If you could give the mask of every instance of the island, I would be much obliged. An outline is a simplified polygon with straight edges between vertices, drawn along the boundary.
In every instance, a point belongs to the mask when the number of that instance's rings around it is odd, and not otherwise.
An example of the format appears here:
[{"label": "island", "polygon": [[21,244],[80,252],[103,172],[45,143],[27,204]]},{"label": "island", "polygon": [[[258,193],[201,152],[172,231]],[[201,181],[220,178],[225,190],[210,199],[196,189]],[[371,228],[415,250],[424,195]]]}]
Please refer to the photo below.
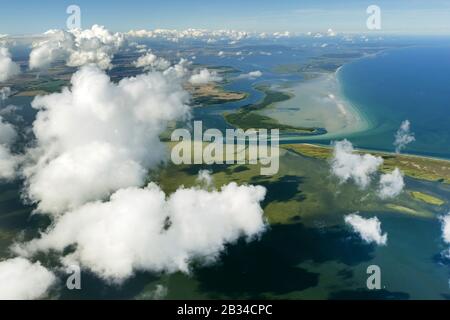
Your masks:
[{"label": "island", "polygon": [[227,123],[233,126],[244,130],[257,128],[274,129],[278,129],[284,133],[299,133],[307,135],[314,135],[326,133],[326,130],[322,128],[298,127],[279,123],[278,121],[270,117],[258,113],[258,111],[271,107],[273,104],[288,100],[292,97],[290,94],[283,92],[274,90],[267,86],[258,86],[254,88],[264,93],[264,97],[262,101],[256,104],[243,106],[238,111],[234,112],[225,113],[224,117]]}]

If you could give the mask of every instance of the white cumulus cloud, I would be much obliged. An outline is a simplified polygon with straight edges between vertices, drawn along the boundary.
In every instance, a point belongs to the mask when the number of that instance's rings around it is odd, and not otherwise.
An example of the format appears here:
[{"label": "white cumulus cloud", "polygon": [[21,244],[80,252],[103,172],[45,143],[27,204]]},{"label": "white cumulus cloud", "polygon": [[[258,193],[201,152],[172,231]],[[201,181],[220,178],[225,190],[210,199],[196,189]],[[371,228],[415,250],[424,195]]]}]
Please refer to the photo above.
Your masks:
[{"label": "white cumulus cloud", "polygon": [[106,280],[120,283],[138,270],[175,272],[176,271],[189,272],[189,263],[193,260],[207,262],[214,262],[227,243],[235,242],[241,236],[251,239],[260,234],[266,228],[260,203],[265,196],[265,188],[258,186],[241,186],[231,183],[211,192],[199,188],[179,189],[168,198],[156,184],[150,183],[146,188],[132,187],[120,190],[113,194],[108,202],[91,202],[65,214],[39,238],[16,248],[16,252],[27,255],[42,251],[56,250],[60,252],[67,246],[76,244],[76,251],[64,257],[62,261],[68,264],[79,263]]},{"label": "white cumulus cloud", "polygon": [[258,78],[262,76],[262,72],[258,70],[254,71],[252,71],[248,73],[239,75],[238,78],[241,79],[254,79]]},{"label": "white cumulus cloud", "polygon": [[198,174],[197,181],[201,184],[207,188],[209,188],[213,187],[213,178],[211,174],[211,171],[207,170],[200,170]]},{"label": "white cumulus cloud", "polygon": [[449,214],[442,218],[443,226],[442,224],[443,229],[442,227],[443,234],[443,238],[445,242],[450,244],[450,212]]},{"label": "white cumulus cloud", "polygon": [[[147,30],[131,30],[125,34],[129,37],[138,38],[149,38],[162,39],[170,41],[177,42],[180,40],[187,39],[187,40],[198,39],[202,40],[208,43],[214,43],[220,40],[233,40],[238,41],[246,38],[251,35],[247,32],[243,31],[227,30],[213,30],[197,29],[192,28],[184,30],[163,29]],[[257,36],[256,34],[252,36]]]},{"label": "white cumulus cloud", "polygon": [[337,35],[337,34],[333,29],[329,28],[327,31],[327,34],[329,37],[333,37]]},{"label": "white cumulus cloud", "polygon": [[415,138],[413,133],[411,133],[410,128],[410,124],[409,120],[406,120],[402,122],[400,127],[397,132],[396,131],[394,145],[396,149],[396,153],[400,153],[402,149],[403,149],[409,144],[415,141]]},{"label": "white cumulus cloud", "polygon": [[350,225],[354,231],[359,234],[359,235],[365,242],[370,243],[375,243],[378,245],[387,245],[387,233],[382,234],[381,227],[381,223],[377,217],[369,218],[364,218],[357,214],[348,214],[344,219],[346,224]]},{"label": "white cumulus cloud", "polygon": [[[440,218],[442,225],[442,238],[446,244],[450,245],[450,213],[448,213],[448,214]],[[445,253],[446,257],[450,257],[450,249],[447,249]]]},{"label": "white cumulus cloud", "polygon": [[11,145],[15,142],[17,135],[15,128],[11,124],[4,122],[3,118],[0,115],[0,179],[9,180],[13,179],[17,173],[17,168],[20,161],[20,157],[11,153]]},{"label": "white cumulus cloud", "polygon": [[206,84],[212,82],[218,82],[222,80],[222,78],[216,74],[218,73],[216,72],[212,72],[205,68],[201,70],[197,73],[195,73],[190,77],[189,82],[194,85],[201,85]]},{"label": "white cumulus cloud", "polygon": [[331,170],[334,175],[339,178],[341,183],[346,182],[349,180],[353,180],[357,186],[363,189],[367,187],[370,184],[372,175],[375,173],[383,162],[383,158],[367,154],[362,155],[354,153],[353,145],[348,140],[343,140],[336,142],[335,141],[333,157],[331,161]]},{"label": "white cumulus cloud", "polygon": [[0,82],[3,82],[16,75],[20,73],[20,69],[19,65],[12,60],[11,55],[7,47],[0,47]]},{"label": "white cumulus cloud", "polygon": [[10,87],[4,87],[0,89],[0,102],[7,99],[11,94],[11,90]]},{"label": "white cumulus cloud", "polygon": [[58,214],[92,200],[103,199],[122,187],[138,186],[144,183],[148,169],[160,163],[165,157],[165,145],[159,140],[159,136],[165,129],[168,121],[185,119],[189,114],[188,95],[172,72],[169,76],[156,71],[130,78],[125,78],[116,84],[110,81],[109,77],[97,67],[90,65],[83,67],[73,75],[70,88],[64,88],[61,92],[35,98],[31,105],[39,111],[32,127],[37,140],[37,146],[27,153],[32,163],[25,167],[24,174],[26,178],[26,194],[31,201],[38,203],[38,211]]},{"label": "white cumulus cloud", "polygon": [[144,68],[144,70],[149,70],[153,69],[160,70],[164,70],[170,67],[170,62],[163,58],[158,57],[154,54],[148,51],[145,55],[141,56],[133,63],[136,67],[140,68]]},{"label": "white cumulus cloud", "polygon": [[40,264],[39,262],[33,263],[26,259],[21,257],[17,257],[9,260],[0,261],[0,300],[27,300],[45,297],[48,289],[55,283],[56,279],[55,275]]},{"label": "white cumulus cloud", "polygon": [[391,173],[381,175],[379,183],[378,196],[382,199],[394,198],[399,195],[402,191],[405,185],[403,175],[399,169],[395,168]]},{"label": "white cumulus cloud", "polygon": [[103,69],[110,69],[112,66],[111,62],[114,55],[124,43],[125,39],[123,34],[117,33],[112,33],[102,26],[93,25],[91,29],[79,30],[81,29],[74,29],[69,31],[59,30],[50,30],[45,33],[41,39],[33,43],[33,48],[30,54],[29,65],[30,69],[41,69],[48,68],[50,64],[57,60],[64,60],[67,66],[77,67],[92,63],[96,64]]}]

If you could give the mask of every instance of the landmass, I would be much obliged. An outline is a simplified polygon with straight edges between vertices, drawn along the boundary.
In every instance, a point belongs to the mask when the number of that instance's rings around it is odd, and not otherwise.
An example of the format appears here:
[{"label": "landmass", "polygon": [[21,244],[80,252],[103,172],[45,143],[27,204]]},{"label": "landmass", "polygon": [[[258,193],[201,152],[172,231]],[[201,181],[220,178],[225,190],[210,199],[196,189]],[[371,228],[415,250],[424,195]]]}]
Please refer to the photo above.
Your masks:
[{"label": "landmass", "polygon": [[49,92],[42,90],[27,90],[25,91],[21,91],[14,95],[17,96],[23,96],[32,97],[40,95],[44,95],[49,94]]},{"label": "landmass", "polygon": [[272,69],[273,72],[283,74],[297,74],[302,75],[305,79],[313,78],[317,75],[334,72],[340,67],[349,62],[364,56],[376,54],[383,49],[371,49],[365,48],[357,51],[350,51],[342,53],[329,53],[310,58],[307,63],[301,63],[279,64]]},{"label": "landmass", "polygon": [[256,104],[241,107],[238,111],[231,113],[225,113],[224,116],[226,122],[235,127],[245,130],[263,128],[270,130],[271,129],[278,129],[282,132],[287,132],[309,134],[322,134],[326,132],[325,129],[319,128],[299,127],[282,124],[270,117],[257,113],[266,108],[270,108],[273,104],[288,100],[293,96],[288,93],[273,90],[266,86],[259,86],[255,89],[262,91],[265,95],[262,101]]},{"label": "landmass", "polygon": [[425,211],[418,211],[401,205],[393,204],[390,203],[385,206],[389,209],[394,210],[394,211],[403,213],[420,217],[424,217],[429,218],[434,216]]},{"label": "landmass", "polygon": [[[413,155],[398,154],[375,151],[356,150],[357,153],[362,153],[369,152],[374,155],[381,156],[384,160],[381,170],[383,172],[389,172],[397,167],[406,175],[413,178],[424,180],[437,182],[450,183],[450,161]],[[321,159],[327,159],[331,158],[333,151],[332,147],[321,146],[310,144],[287,144],[285,145],[281,145],[281,147],[306,156]]]},{"label": "landmass", "polygon": [[413,198],[420,201],[424,202],[428,204],[439,206],[441,206],[446,202],[441,199],[437,197],[421,192],[417,191],[411,191],[410,193]]},{"label": "landmass", "polygon": [[[354,184],[341,184],[330,177],[330,168],[327,161],[333,149],[313,145],[294,144],[290,145],[280,145],[280,169],[276,174],[269,176],[261,176],[260,171],[260,164],[230,164],[190,164],[175,165],[171,163],[151,173],[148,181],[156,181],[167,194],[172,194],[181,184],[188,188],[199,184],[196,180],[199,170],[210,170],[213,178],[213,183],[216,188],[231,182],[264,186],[268,190],[263,204],[264,214],[270,224],[290,224],[300,222],[317,221],[318,217],[334,213],[345,215],[351,212],[387,212],[411,215],[424,218],[434,218],[440,211],[440,207],[437,202],[430,203],[432,198],[425,197],[427,202],[413,198],[411,192],[404,192],[397,197],[386,202],[381,200],[377,195],[377,188],[375,184],[367,190],[361,190]],[[169,142],[168,150],[177,143]],[[418,184],[428,183],[420,179]],[[412,162],[420,157],[411,157]],[[204,148],[209,143],[203,143]]]},{"label": "landmass", "polygon": [[244,92],[227,91],[223,89],[220,85],[210,83],[203,85],[186,85],[186,89],[192,94],[194,104],[201,106],[237,101],[247,98],[248,94]]}]

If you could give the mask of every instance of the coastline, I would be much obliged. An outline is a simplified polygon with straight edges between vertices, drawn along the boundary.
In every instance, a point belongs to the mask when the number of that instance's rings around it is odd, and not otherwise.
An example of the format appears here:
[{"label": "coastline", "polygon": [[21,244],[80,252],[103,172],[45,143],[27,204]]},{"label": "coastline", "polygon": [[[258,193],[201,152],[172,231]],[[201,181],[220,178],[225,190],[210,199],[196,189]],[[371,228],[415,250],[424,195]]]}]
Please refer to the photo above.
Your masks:
[{"label": "coastline", "polygon": [[[366,149],[355,148],[355,153],[370,153],[374,155],[382,157],[384,160],[383,166],[380,170],[384,172],[389,172],[398,167],[405,175],[419,180],[435,182],[450,183],[450,160],[446,159],[439,159],[417,155],[405,154],[400,154],[389,152],[384,152]],[[332,155],[333,149],[331,146],[327,146],[311,143],[293,143],[291,144],[283,144],[281,147],[292,152],[300,154],[308,157],[325,160],[329,159]]]},{"label": "coastline", "polygon": [[294,95],[290,100],[275,104],[269,109],[260,114],[276,119],[280,123],[294,126],[311,127],[321,127],[326,129],[327,133],[314,136],[289,135],[280,137],[280,141],[307,140],[312,140],[317,141],[324,140],[337,139],[351,136],[371,129],[374,125],[372,119],[362,109],[355,106],[342,94],[342,81],[340,78],[341,66],[334,72],[323,72],[315,78],[300,82],[293,87],[280,89],[282,91]]},{"label": "coastline", "polygon": [[[311,71],[315,76],[311,78],[304,77],[305,80],[298,83],[296,87],[308,86],[315,83],[319,79],[329,76],[337,85],[331,93],[334,97],[338,106],[340,112],[344,111],[348,113],[348,120],[349,124],[346,128],[339,130],[335,130],[331,129],[325,125],[316,125],[319,127],[324,127],[328,133],[310,137],[291,135],[280,137],[280,141],[288,142],[293,141],[327,141],[354,137],[373,129],[378,125],[376,120],[364,106],[359,106],[355,104],[346,97],[342,88],[346,85],[342,75],[344,68],[354,63],[364,59],[373,59],[389,51],[400,50],[417,46],[408,45],[400,48],[385,48],[372,53],[366,53],[361,56],[352,58],[344,62],[333,71]],[[302,75],[309,75],[309,71],[305,71]],[[272,116],[277,118],[276,113]],[[314,104],[314,109],[318,106]],[[274,108],[278,107],[275,104]]]}]

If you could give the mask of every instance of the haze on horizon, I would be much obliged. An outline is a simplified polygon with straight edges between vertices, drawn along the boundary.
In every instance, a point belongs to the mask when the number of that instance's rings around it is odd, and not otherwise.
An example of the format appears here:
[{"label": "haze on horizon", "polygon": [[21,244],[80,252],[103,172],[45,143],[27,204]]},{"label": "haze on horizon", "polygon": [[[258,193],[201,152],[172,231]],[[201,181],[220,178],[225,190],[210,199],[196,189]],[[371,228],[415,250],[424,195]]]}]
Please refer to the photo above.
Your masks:
[{"label": "haze on horizon", "polygon": [[0,12],[0,34],[20,35],[41,33],[51,29],[64,29],[67,17],[66,8],[73,4],[81,7],[82,17],[82,28],[88,28],[94,24],[104,25],[110,30],[123,32],[133,29],[152,29],[163,28],[180,30],[190,28],[215,30],[222,29],[230,29],[254,32],[266,32],[287,31],[296,33],[325,31],[330,28],[338,32],[351,33],[364,33],[370,31],[366,29],[367,7],[371,5],[380,6],[382,19],[382,29],[376,32],[391,34],[450,34],[450,0],[343,0],[338,2],[331,0],[285,0],[281,2],[270,0],[251,0],[245,1],[231,0],[219,3],[206,0],[186,1],[181,0],[155,1],[132,0],[111,3],[82,0],[44,0],[25,4],[6,0]]}]

